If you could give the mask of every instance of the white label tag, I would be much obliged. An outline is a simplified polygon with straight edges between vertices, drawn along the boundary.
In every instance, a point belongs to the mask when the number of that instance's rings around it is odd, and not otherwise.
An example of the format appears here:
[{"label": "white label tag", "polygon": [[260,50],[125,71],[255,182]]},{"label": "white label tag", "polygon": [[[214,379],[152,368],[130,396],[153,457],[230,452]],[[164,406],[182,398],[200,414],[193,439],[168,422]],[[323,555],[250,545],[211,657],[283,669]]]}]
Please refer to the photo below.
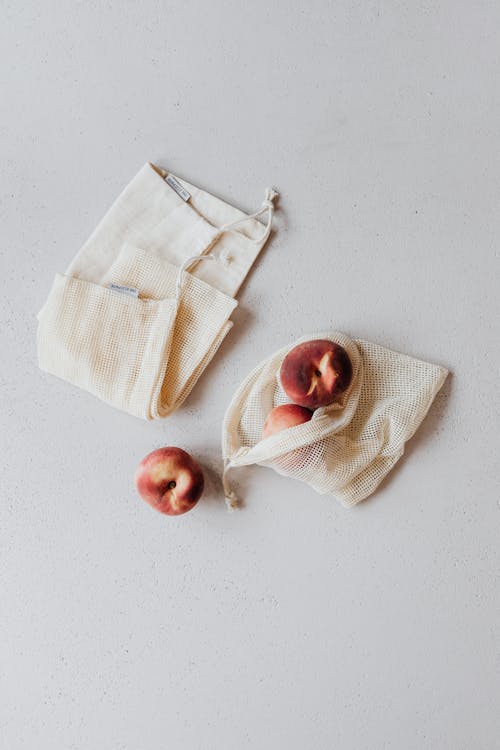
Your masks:
[{"label": "white label tag", "polygon": [[119,285],[114,283],[110,283],[109,286],[110,289],[117,292],[138,298],[139,294],[139,289],[121,285]]},{"label": "white label tag", "polygon": [[184,201],[188,201],[191,196],[190,194],[180,183],[172,174],[168,174],[165,180],[172,188]]}]

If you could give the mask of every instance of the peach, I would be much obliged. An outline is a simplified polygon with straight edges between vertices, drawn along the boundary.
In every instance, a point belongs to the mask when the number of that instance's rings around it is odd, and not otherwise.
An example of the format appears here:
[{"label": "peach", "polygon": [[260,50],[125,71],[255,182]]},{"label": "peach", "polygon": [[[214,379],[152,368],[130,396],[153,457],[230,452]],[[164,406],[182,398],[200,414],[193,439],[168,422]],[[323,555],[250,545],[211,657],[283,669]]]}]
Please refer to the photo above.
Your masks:
[{"label": "peach", "polygon": [[297,345],[287,354],[281,366],[280,373],[280,378],[282,386],[289,398],[298,405],[312,409],[332,404],[349,387],[352,377],[352,366],[348,355],[343,347],[329,340],[320,339],[306,342]]},{"label": "peach", "polygon": [[295,404],[284,404],[273,408],[266,419],[263,429],[263,439],[271,435],[293,426],[304,423],[310,420],[312,416],[312,412],[308,409]]},{"label": "peach", "polygon": [[180,515],[192,509],[196,504],[203,493],[204,485],[204,478],[202,470],[195,460],[185,451],[176,447],[164,447],[150,453],[140,463],[135,474],[135,482],[137,490],[142,499],[159,512],[168,515]]}]

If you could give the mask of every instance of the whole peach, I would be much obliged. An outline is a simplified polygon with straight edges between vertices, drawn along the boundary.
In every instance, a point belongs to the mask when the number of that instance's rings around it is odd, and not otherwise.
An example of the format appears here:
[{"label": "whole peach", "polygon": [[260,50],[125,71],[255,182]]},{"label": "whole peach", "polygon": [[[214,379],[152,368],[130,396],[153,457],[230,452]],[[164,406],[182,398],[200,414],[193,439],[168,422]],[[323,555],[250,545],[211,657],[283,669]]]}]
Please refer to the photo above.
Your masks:
[{"label": "whole peach", "polygon": [[343,347],[329,340],[319,339],[298,344],[286,356],[281,366],[280,373],[280,378],[282,386],[289,398],[298,405],[312,409],[331,404],[349,387],[352,377],[352,366],[348,355]]},{"label": "whole peach", "polygon": [[196,504],[203,493],[204,485],[204,478],[202,470],[196,461],[185,451],[176,447],[165,447],[156,450],[147,455],[140,463],[135,474],[135,482],[137,490],[142,499],[159,512],[168,515],[180,515],[192,509]]}]

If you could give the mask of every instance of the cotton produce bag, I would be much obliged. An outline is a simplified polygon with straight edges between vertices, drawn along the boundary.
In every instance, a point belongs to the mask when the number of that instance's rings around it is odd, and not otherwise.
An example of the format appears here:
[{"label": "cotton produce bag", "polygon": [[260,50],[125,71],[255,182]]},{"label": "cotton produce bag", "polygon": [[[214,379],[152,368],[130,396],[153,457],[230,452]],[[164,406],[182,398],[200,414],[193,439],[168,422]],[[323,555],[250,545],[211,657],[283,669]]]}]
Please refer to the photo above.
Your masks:
[{"label": "cotton produce bag", "polygon": [[[140,171],[115,202],[63,275],[57,273],[46,303],[40,312],[37,340],[40,368],[87,390],[113,406],[145,419],[165,418],[184,401],[232,326],[230,316],[237,304],[235,296],[270,234],[276,193],[268,188],[261,209],[249,215],[167,171],[148,163]],[[265,226],[257,217],[268,214]]]},{"label": "cotton produce bag", "polygon": [[[320,494],[331,494],[348,508],[366,498],[372,493],[402,455],[405,443],[417,430],[447,375],[447,369],[387,349],[377,344],[350,338],[343,333],[326,331],[304,337],[277,352],[261,363],[248,375],[236,392],[226,412],[223,424],[222,447],[225,466],[224,487],[228,508],[237,507],[238,500],[230,485],[229,474],[232,468],[254,464],[269,466],[279,473],[307,483]],[[280,383],[280,367],[287,353],[298,344],[315,339],[327,339],[342,346],[350,357],[353,372],[350,384],[337,403],[316,409],[310,421],[281,431],[262,440],[263,426],[267,416],[274,407],[290,402]]]}]

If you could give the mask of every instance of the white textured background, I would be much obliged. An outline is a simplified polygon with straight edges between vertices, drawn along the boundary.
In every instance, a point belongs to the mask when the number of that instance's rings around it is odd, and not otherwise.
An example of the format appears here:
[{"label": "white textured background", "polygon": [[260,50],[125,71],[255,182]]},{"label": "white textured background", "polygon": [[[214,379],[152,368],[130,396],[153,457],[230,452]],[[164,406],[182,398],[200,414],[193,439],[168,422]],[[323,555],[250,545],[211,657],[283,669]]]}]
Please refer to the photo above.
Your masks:
[{"label": "white textured background", "polygon": [[[493,2],[326,2],[54,2],[1,2],[1,350],[0,747],[4,750],[276,750],[496,750],[500,747],[499,564],[499,458],[500,5]],[[276,233],[242,293],[235,327],[184,408],[165,423],[143,424],[36,370],[35,320],[56,271],[63,270],[117,194],[146,160],[153,160],[250,211],[260,204],[265,185],[274,184],[282,194]],[[248,503],[244,512],[227,515],[216,484],[221,417],[236,385],[261,358],[299,335],[329,326],[447,366],[453,373],[398,468],[373,499],[350,511],[266,469],[243,470],[238,479]],[[178,519],[164,518],[139,501],[131,484],[134,467],[144,454],[164,444],[182,445],[208,466],[209,492],[194,512]]]}]

